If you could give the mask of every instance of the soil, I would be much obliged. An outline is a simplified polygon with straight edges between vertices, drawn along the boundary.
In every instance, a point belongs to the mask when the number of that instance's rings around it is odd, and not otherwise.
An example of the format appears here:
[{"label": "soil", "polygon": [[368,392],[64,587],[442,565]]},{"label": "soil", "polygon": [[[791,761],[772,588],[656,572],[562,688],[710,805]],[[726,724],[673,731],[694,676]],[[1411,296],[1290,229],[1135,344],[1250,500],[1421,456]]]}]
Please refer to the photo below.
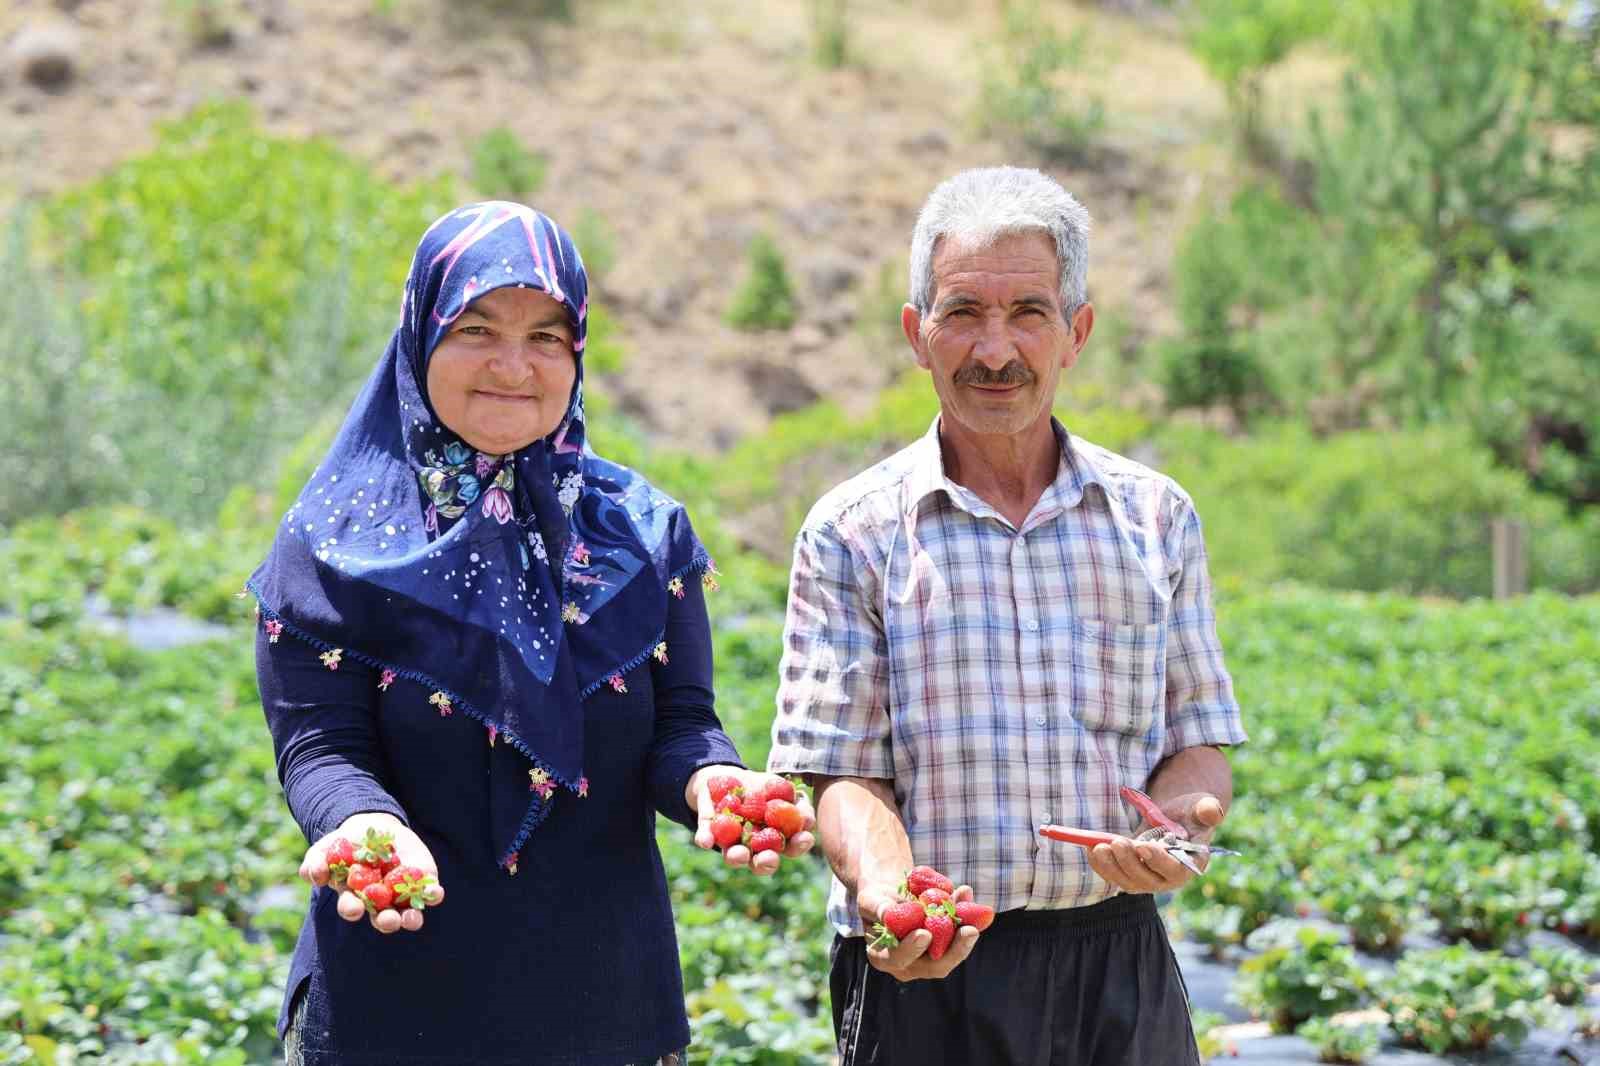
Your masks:
[{"label": "soil", "polygon": [[[1087,25],[1096,49],[1091,92],[1117,95],[1106,137],[1091,159],[1056,164],[979,133],[974,119],[985,37],[997,26],[997,5],[931,0],[853,4],[850,65],[825,71],[811,59],[808,5],[788,0],[706,0],[691,5],[629,0],[577,0],[572,21],[533,16],[540,2],[383,0],[329,4],[298,0],[12,0],[0,13],[0,203],[80,183],[154,144],[154,125],[213,97],[249,98],[266,128],[281,135],[322,135],[396,180],[469,170],[471,144],[501,124],[550,158],[537,206],[570,225],[585,208],[599,213],[613,233],[617,260],[596,291],[620,321],[629,355],[625,371],[605,385],[655,442],[702,453],[720,451],[780,413],[824,397],[859,412],[910,363],[895,322],[909,234],[921,201],[937,181],[963,167],[1009,161],[1046,168],[1096,216],[1090,292],[1102,312],[1102,367],[1172,326],[1167,270],[1176,234],[1219,174],[1220,99],[1163,16],[1146,5],[1061,6],[1063,26]],[[799,320],[786,332],[739,333],[721,319],[744,270],[744,245],[760,229],[778,240],[798,292]],[[65,51],[72,73],[58,84],[42,88],[25,74],[21,52],[44,36]]]}]

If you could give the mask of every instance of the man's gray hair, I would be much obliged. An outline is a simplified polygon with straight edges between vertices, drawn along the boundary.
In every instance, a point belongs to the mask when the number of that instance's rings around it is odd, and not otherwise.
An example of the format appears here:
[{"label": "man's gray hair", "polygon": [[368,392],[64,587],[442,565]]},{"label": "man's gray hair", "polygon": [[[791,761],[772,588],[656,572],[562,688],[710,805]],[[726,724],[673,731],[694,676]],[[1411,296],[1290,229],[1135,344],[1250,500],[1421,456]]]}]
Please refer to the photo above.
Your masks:
[{"label": "man's gray hair", "polygon": [[995,167],[965,170],[942,182],[929,196],[920,213],[913,233],[910,257],[910,301],[922,316],[930,311],[934,297],[933,259],[938,242],[946,237],[974,249],[985,247],[1001,237],[1028,231],[1046,232],[1054,241],[1060,270],[1060,293],[1064,313],[1069,319],[1085,301],[1090,217],[1086,209],[1058,183],[1038,170],[1013,167]]}]

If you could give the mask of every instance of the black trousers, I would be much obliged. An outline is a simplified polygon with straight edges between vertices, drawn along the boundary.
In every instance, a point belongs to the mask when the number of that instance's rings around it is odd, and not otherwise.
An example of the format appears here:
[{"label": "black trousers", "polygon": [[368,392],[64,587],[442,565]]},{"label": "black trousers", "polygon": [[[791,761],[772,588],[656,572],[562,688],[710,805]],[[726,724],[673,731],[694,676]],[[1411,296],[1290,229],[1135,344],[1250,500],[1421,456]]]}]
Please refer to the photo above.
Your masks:
[{"label": "black trousers", "polygon": [[1014,910],[998,915],[965,962],[944,979],[902,983],[868,965],[865,939],[836,937],[832,952],[831,985],[835,1033],[844,1066],[1200,1066],[1185,986],[1151,895],[1120,895],[1088,907],[1051,911]]}]

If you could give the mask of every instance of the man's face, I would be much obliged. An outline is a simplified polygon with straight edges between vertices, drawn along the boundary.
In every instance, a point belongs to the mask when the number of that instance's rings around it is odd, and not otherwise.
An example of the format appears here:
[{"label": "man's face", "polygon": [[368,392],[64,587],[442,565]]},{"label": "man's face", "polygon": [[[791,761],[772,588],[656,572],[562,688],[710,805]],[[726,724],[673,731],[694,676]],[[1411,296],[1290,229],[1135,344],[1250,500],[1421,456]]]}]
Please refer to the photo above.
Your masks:
[{"label": "man's face", "polygon": [[1073,365],[1092,328],[1093,309],[1085,303],[1069,323],[1061,303],[1059,265],[1053,240],[1041,230],[1003,236],[978,249],[941,241],[932,261],[934,289],[931,311],[924,317],[908,304],[902,312],[902,325],[922,367],[930,371],[944,414],[973,435],[1016,435],[1049,417],[1060,372]]},{"label": "man's face", "polygon": [[490,291],[469,304],[430,355],[426,373],[427,394],[441,422],[472,447],[487,454],[503,455],[520,449],[556,431],[566,413],[576,376],[574,332],[562,303],[537,290],[506,287]]}]

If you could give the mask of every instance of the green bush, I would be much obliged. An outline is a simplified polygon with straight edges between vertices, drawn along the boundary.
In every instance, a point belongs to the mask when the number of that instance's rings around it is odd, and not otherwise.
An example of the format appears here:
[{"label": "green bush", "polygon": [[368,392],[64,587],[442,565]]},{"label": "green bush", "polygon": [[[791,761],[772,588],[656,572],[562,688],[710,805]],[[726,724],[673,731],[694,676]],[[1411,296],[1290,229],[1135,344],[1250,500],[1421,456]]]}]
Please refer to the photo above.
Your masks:
[{"label": "green bush", "polygon": [[1487,1049],[1498,1037],[1513,1045],[1522,1042],[1530,1029],[1542,1023],[1547,1015],[1541,1004],[1549,985],[1543,973],[1525,962],[1493,952],[1480,953],[1462,944],[1448,948],[1410,954],[1401,959],[1382,996],[1382,1006],[1390,1016],[1390,1025],[1404,1044],[1422,1047],[1435,1054]]},{"label": "green bush", "polygon": [[809,0],[811,20],[812,48],[813,55],[818,65],[825,69],[837,69],[846,65],[850,58],[848,0]]},{"label": "green bush", "polygon": [[781,251],[769,236],[759,232],[751,241],[747,250],[748,272],[727,313],[728,323],[738,329],[751,331],[788,329],[794,322],[796,315],[793,291]]},{"label": "green bush", "polygon": [[1468,597],[1489,595],[1492,588],[1491,519],[1517,517],[1527,528],[1531,587],[1576,592],[1600,588],[1600,521],[1569,518],[1559,503],[1535,492],[1521,475],[1496,467],[1489,455],[1462,431],[1444,428],[1392,433],[1360,431],[1319,438],[1300,426],[1288,424],[1263,428],[1250,438],[1235,439],[1189,426],[1170,425],[1156,435],[1162,467],[1193,495],[1204,524],[1213,574],[1254,581],[1294,580],[1335,588]]},{"label": "green bush", "polygon": [[1549,982],[1550,993],[1555,1003],[1564,1006],[1576,1006],[1587,998],[1590,979],[1597,969],[1596,964],[1583,952],[1566,948],[1533,947],[1529,953],[1529,961],[1544,972]]},{"label": "green bush", "polygon": [[990,45],[984,63],[980,100],[980,120],[987,132],[1016,139],[1029,148],[1059,159],[1080,159],[1088,154],[1105,123],[1105,106],[1099,95],[1069,86],[1070,77],[1082,74],[1092,55],[1086,29],[1065,36],[1051,25],[1045,8],[1032,1],[1007,4],[1002,31]]},{"label": "green bush", "polygon": [[1254,1013],[1267,1017],[1274,1031],[1287,1034],[1309,1019],[1359,1007],[1368,993],[1369,979],[1357,962],[1353,951],[1335,935],[1315,928],[1301,928],[1293,945],[1275,947],[1243,962],[1234,988],[1239,1002]]},{"label": "green bush", "polygon": [[542,153],[528,149],[513,131],[502,125],[490,130],[476,141],[471,150],[473,184],[482,195],[495,199],[523,201],[540,190],[544,181],[547,162]]},{"label": "green bush", "polygon": [[[339,397],[340,410],[376,360],[392,328],[398,294],[416,241],[428,223],[450,204],[448,184],[396,188],[322,141],[290,141],[262,134],[242,105],[214,105],[163,128],[156,149],[44,204],[27,235],[38,269],[84,289],[81,302],[69,291],[37,320],[51,329],[63,322],[63,355],[81,350],[81,368],[47,410],[107,417],[84,436],[97,465],[82,487],[62,494],[63,501],[105,502],[110,494],[173,518],[211,520],[231,486],[251,484]],[[8,450],[12,461],[39,471],[60,463],[55,435],[18,438]],[[32,364],[4,353],[0,395],[20,390]],[[0,522],[38,510],[0,513]]]}]

